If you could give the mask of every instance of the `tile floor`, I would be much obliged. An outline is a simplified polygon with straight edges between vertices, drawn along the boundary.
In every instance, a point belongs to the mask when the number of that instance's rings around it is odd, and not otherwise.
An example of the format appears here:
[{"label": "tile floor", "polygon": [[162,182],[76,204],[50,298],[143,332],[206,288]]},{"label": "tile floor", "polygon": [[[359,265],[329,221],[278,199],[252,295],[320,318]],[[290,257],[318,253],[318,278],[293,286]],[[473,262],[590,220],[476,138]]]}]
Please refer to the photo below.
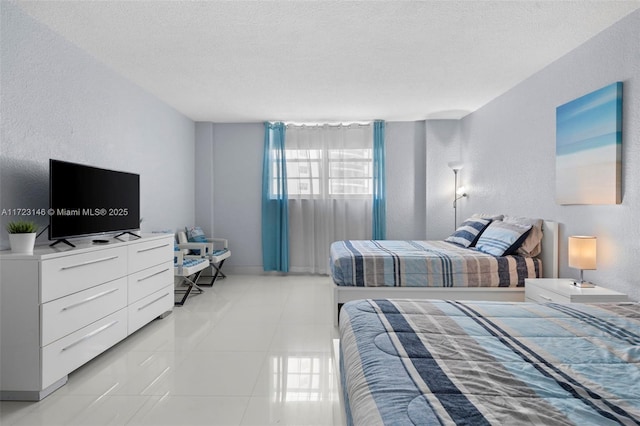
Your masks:
[{"label": "tile floor", "polygon": [[164,319],[154,321],[111,349],[71,374],[67,384],[41,402],[0,402],[0,425],[247,425],[343,425],[332,355],[332,339],[338,335],[331,318],[332,285],[329,277],[301,276],[229,276],[202,294],[191,296],[183,307],[176,307],[171,315]]}]

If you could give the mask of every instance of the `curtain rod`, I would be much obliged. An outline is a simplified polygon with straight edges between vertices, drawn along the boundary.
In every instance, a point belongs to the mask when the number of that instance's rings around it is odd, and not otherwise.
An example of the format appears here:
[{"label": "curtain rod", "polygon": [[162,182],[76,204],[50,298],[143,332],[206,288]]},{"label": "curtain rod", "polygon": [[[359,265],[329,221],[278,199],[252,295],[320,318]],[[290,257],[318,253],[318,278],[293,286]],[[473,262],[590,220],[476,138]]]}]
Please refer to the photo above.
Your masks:
[{"label": "curtain rod", "polygon": [[288,127],[292,126],[293,127],[310,127],[314,128],[329,127],[365,127],[370,126],[374,122],[358,123],[301,123],[285,122],[285,126]]}]

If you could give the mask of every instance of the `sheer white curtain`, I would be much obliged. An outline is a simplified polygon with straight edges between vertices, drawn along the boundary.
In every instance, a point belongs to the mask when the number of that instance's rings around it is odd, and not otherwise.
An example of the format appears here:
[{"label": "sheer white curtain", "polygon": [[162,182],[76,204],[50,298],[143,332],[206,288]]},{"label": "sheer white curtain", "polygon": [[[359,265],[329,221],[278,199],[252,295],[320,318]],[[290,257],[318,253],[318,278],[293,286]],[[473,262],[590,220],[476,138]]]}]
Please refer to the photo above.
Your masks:
[{"label": "sheer white curtain", "polygon": [[289,213],[290,271],[324,274],[329,274],[329,250],[331,242],[348,239],[372,239],[372,169],[373,124],[352,124],[348,125],[287,125],[285,143],[287,167]]}]

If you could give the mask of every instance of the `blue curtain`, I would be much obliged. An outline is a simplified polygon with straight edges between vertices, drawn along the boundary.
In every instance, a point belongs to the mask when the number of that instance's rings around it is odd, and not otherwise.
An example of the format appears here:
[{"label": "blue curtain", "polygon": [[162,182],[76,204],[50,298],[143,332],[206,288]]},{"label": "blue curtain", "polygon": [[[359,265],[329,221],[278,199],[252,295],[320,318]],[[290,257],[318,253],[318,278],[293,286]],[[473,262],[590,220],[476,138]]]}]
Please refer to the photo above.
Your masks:
[{"label": "blue curtain", "polygon": [[385,166],[385,122],[378,120],[374,122],[373,145],[373,211],[372,238],[375,240],[381,240],[386,239],[386,189]]},{"label": "blue curtain", "polygon": [[286,173],[285,148],[285,123],[267,123],[265,125],[262,196],[262,235],[263,269],[267,271],[289,272],[289,267],[288,205]]}]

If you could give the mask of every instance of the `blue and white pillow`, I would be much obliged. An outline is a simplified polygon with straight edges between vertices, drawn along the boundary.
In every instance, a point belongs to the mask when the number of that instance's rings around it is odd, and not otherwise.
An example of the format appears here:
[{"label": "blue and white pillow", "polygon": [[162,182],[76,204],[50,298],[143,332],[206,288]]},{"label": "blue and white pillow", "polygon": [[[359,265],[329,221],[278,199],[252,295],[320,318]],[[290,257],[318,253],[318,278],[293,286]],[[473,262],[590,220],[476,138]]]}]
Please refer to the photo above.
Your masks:
[{"label": "blue and white pillow", "polygon": [[[185,229],[187,237],[188,242],[203,243],[207,243],[208,241],[203,231],[200,227],[192,227],[190,228],[186,227]],[[192,249],[189,254],[196,255],[200,255],[200,249]]]},{"label": "blue and white pillow", "polygon": [[450,242],[466,247],[473,247],[482,233],[487,227],[491,223],[491,219],[475,218],[470,218],[463,223],[460,227],[458,227],[454,233],[444,240]]},{"label": "blue and white pillow", "polygon": [[508,223],[501,221],[494,221],[483,232],[476,243],[476,248],[481,251],[496,256],[510,255],[515,252],[526,238],[531,229],[532,225],[524,225],[512,223]]},{"label": "blue and white pillow", "polygon": [[200,227],[195,227],[187,228],[189,227],[185,228],[185,229],[188,241],[191,242],[205,243],[208,242],[206,237],[203,231]]}]

